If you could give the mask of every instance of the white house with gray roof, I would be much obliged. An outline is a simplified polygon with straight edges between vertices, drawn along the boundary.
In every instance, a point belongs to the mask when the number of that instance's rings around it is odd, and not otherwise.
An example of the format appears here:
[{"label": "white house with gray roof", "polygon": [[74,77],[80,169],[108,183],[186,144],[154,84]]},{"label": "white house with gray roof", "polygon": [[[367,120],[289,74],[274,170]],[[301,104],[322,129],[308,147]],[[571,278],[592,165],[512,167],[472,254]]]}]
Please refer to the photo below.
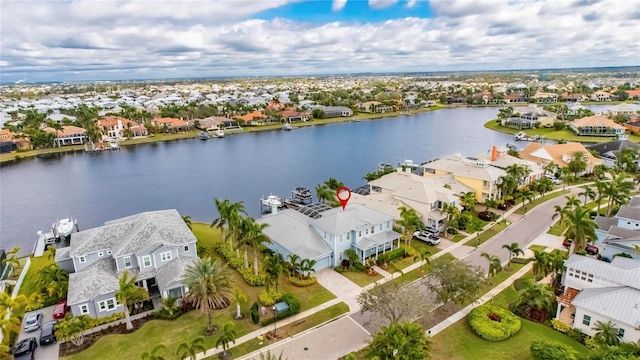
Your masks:
[{"label": "white house with gray roof", "polygon": [[596,331],[592,329],[597,321],[606,322],[611,321],[620,331],[620,337],[622,342],[637,342],[640,338],[640,261],[623,257],[617,257],[610,263],[585,256],[574,254],[564,262],[567,270],[563,276],[562,283],[565,288],[564,293],[558,297],[558,304],[557,317],[572,327],[579,329],[585,334],[593,336]]},{"label": "white house with gray roof", "polygon": [[640,260],[640,254],[637,247],[640,247],[640,197],[633,197],[628,205],[622,205],[616,215],[612,218],[600,217],[596,217],[595,222],[598,227],[596,230],[597,239],[595,244],[599,249],[599,254],[610,259],[616,254],[624,253],[633,258]]},{"label": "white house with gray roof", "polygon": [[55,259],[60,267],[70,272],[67,302],[74,315],[88,314],[94,317],[105,317],[122,310],[121,305],[116,303],[115,294],[118,290],[119,279],[126,270],[133,276],[137,276],[137,284],[148,291],[151,297],[158,296],[165,298],[170,296],[179,297],[184,296],[188,290],[182,283],[182,277],[185,267],[197,259],[196,248],[196,239],[177,211],[173,209],[143,213],[107,222],[103,226],[71,234],[70,246],[57,250]]},{"label": "white house with gray roof", "polygon": [[304,259],[316,260],[315,270],[319,270],[325,268],[339,266],[342,260],[347,258],[344,252],[349,249],[355,250],[363,264],[366,258],[373,257],[398,247],[401,235],[393,230],[393,217],[359,204],[349,204],[345,209],[335,208],[321,212],[321,217],[315,219],[307,216],[295,210],[289,209],[264,216],[257,222],[269,224],[263,231],[273,242],[267,246],[272,250],[281,253],[285,259],[289,254],[295,254]]}]

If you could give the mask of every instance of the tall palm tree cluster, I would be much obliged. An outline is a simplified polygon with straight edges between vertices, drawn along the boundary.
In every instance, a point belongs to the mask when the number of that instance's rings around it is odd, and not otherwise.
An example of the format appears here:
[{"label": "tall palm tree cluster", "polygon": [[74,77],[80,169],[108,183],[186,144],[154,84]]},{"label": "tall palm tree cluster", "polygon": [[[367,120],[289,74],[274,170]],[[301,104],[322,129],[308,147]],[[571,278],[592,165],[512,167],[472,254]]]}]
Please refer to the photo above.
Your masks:
[{"label": "tall palm tree cluster", "polygon": [[232,203],[228,199],[220,200],[215,198],[215,205],[219,215],[211,224],[211,227],[216,227],[220,229],[223,240],[228,241],[229,248],[243,249],[244,267],[249,269],[248,250],[251,247],[253,254],[253,271],[255,275],[259,275],[258,253],[263,249],[265,243],[271,243],[270,239],[262,232],[268,225],[258,223],[247,214],[243,202]]},{"label": "tall palm tree cluster", "polygon": [[0,331],[2,335],[2,341],[0,344],[0,358],[12,358],[8,344],[11,334],[15,334],[16,336],[20,333],[21,325],[21,319],[15,314],[21,312],[21,309],[24,309],[28,301],[24,295],[19,295],[13,299],[10,294],[4,292],[0,292]]},{"label": "tall palm tree cluster", "polygon": [[329,179],[322,184],[318,184],[315,189],[317,197],[319,202],[326,203],[333,207],[339,206],[340,204],[337,198],[336,192],[339,188],[344,186],[343,183],[334,178],[330,177]]},{"label": "tall palm tree cluster", "polygon": [[400,217],[401,219],[397,221],[397,224],[401,226],[403,230],[403,235],[406,245],[409,246],[413,238],[413,234],[416,230],[424,228],[424,224],[415,210],[403,206],[398,208],[400,211]]},{"label": "tall palm tree cluster", "polygon": [[597,238],[595,231],[598,227],[591,218],[591,210],[581,205],[583,204],[573,194],[571,197],[565,196],[567,203],[562,207],[558,205],[555,206],[555,212],[551,219],[559,218],[559,222],[565,227],[564,238],[567,243],[571,238],[572,244],[572,254],[585,248],[587,242],[595,242]]}]

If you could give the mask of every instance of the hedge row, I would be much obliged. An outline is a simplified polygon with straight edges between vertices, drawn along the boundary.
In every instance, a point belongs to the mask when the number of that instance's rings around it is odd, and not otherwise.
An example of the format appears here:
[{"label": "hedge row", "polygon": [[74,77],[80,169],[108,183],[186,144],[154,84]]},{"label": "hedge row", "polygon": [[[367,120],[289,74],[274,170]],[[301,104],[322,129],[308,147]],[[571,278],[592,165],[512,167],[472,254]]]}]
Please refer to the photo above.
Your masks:
[{"label": "hedge row", "polygon": [[109,316],[100,318],[97,318],[93,320],[92,327],[96,327],[105,324],[119,320],[124,318],[125,316],[123,312],[118,312]]},{"label": "hedge row", "polygon": [[215,244],[214,247],[215,251],[232,267],[239,272],[247,283],[252,286],[264,286],[266,283],[266,276],[263,274],[255,275],[252,269],[244,267],[244,260],[239,256],[236,253],[227,243],[220,241]]},{"label": "hedge row", "polygon": [[271,317],[262,321],[261,324],[264,326],[268,325],[274,322],[299,313],[301,307],[299,302],[292,293],[286,293],[277,301],[283,301],[287,303],[289,307],[289,310],[281,312],[275,315],[275,317]]},{"label": "hedge row", "polygon": [[[472,309],[468,316],[468,323],[478,336],[488,341],[495,342],[504,340],[516,334],[521,329],[521,321],[516,315],[505,309],[496,306],[484,305]],[[488,317],[491,313],[499,316],[499,321],[495,321]]]},{"label": "hedge row", "polygon": [[300,279],[295,276],[290,276],[288,279],[289,283],[290,283],[295,286],[300,287],[306,287],[311,286],[317,283],[317,279],[315,277],[311,277],[307,279]]},{"label": "hedge row", "polygon": [[405,256],[406,252],[404,248],[400,247],[400,248],[385,252],[386,253],[380,254],[379,253],[378,258],[377,263],[380,264],[388,263],[389,262]]},{"label": "hedge row", "polygon": [[284,294],[284,292],[280,291],[276,291],[275,289],[271,289],[268,291],[264,289],[260,291],[259,295],[259,299],[260,303],[266,306],[270,306],[275,304],[278,300],[282,298]]}]

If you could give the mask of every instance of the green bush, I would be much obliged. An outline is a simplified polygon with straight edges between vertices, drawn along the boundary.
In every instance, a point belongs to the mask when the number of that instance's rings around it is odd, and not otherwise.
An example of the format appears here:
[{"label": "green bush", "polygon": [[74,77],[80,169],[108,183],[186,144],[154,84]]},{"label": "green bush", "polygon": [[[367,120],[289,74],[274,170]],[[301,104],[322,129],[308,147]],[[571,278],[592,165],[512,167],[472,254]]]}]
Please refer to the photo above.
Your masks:
[{"label": "green bush", "polygon": [[178,309],[173,312],[174,313],[170,313],[165,309],[163,308],[158,311],[155,311],[149,314],[150,317],[154,319],[169,320],[174,320],[181,316],[183,314],[182,309]]},{"label": "green bush", "polygon": [[377,264],[383,264],[405,256],[406,252],[406,250],[402,247],[400,247],[400,248],[385,252],[386,253],[380,254],[378,256]]},{"label": "green bush", "polygon": [[334,270],[340,273],[346,272],[349,270],[347,269],[346,269],[341,266],[337,266],[333,268],[335,269]]},{"label": "green bush", "polygon": [[350,353],[344,356],[344,360],[357,360],[357,358],[355,354],[354,353]]},{"label": "green bush", "polygon": [[[516,334],[521,329],[521,321],[516,315],[505,309],[495,306],[487,305],[483,305],[472,309],[468,316],[468,320],[469,324],[476,334],[485,340],[494,342],[504,340]],[[497,316],[497,321],[492,320],[489,316]]]},{"label": "green bush", "polygon": [[289,305],[289,310],[284,311],[277,314],[273,317],[264,320],[260,323],[264,326],[268,325],[274,322],[299,313],[300,309],[300,304],[293,294],[289,293],[285,293],[280,299],[285,302]]},{"label": "green bush", "polygon": [[295,286],[300,287],[306,287],[311,286],[317,283],[317,279],[315,277],[311,277],[307,279],[300,279],[294,276],[292,276],[288,278],[289,283],[290,283]]},{"label": "green bush", "polygon": [[536,340],[532,342],[530,348],[530,352],[534,360],[575,360],[576,358],[574,351],[565,345],[556,342],[543,340]]},{"label": "green bush", "polygon": [[252,286],[264,286],[266,283],[266,276],[263,274],[256,275],[251,268],[244,268],[244,260],[239,256],[236,253],[227,243],[220,241],[214,245],[215,251],[233,268],[239,272],[247,283]]},{"label": "green bush", "polygon": [[256,325],[259,321],[259,316],[260,318],[259,311],[259,306],[257,302],[254,302],[250,310],[251,319]]},{"label": "green bush", "polygon": [[557,319],[552,319],[551,322],[551,326],[556,330],[562,333],[566,333],[570,331],[571,329],[572,328],[563,322]]},{"label": "green bush", "polygon": [[584,344],[586,335],[579,329],[577,328],[573,328],[567,332],[567,335],[571,338],[579,342]]},{"label": "green bush", "polygon": [[95,319],[93,323],[93,327],[116,321],[124,318],[125,317],[124,313],[120,312],[118,312],[106,317],[99,318]]},{"label": "green bush", "polygon": [[260,303],[266,306],[270,306],[275,304],[275,303],[281,299],[284,294],[282,291],[276,291],[275,289],[271,289],[268,291],[264,288],[259,294],[259,299]]},{"label": "green bush", "polygon": [[601,344],[596,338],[591,336],[588,336],[584,338],[584,343],[587,348],[591,350],[597,350],[601,348]]},{"label": "green bush", "polygon": [[519,291],[527,287],[529,283],[530,283],[528,279],[520,278],[519,278],[515,280],[513,285],[516,291]]}]

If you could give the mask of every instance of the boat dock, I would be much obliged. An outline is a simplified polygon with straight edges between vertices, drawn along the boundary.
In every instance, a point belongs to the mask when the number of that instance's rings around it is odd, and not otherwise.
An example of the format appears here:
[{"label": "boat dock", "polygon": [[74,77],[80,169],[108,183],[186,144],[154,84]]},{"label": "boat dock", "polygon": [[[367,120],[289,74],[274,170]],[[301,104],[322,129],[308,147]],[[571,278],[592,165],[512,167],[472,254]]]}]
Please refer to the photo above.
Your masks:
[{"label": "boat dock", "polygon": [[116,141],[112,141],[107,144],[101,143],[96,144],[94,143],[86,143],[84,144],[85,152],[97,152],[115,150],[119,150],[120,148],[119,143]]}]

